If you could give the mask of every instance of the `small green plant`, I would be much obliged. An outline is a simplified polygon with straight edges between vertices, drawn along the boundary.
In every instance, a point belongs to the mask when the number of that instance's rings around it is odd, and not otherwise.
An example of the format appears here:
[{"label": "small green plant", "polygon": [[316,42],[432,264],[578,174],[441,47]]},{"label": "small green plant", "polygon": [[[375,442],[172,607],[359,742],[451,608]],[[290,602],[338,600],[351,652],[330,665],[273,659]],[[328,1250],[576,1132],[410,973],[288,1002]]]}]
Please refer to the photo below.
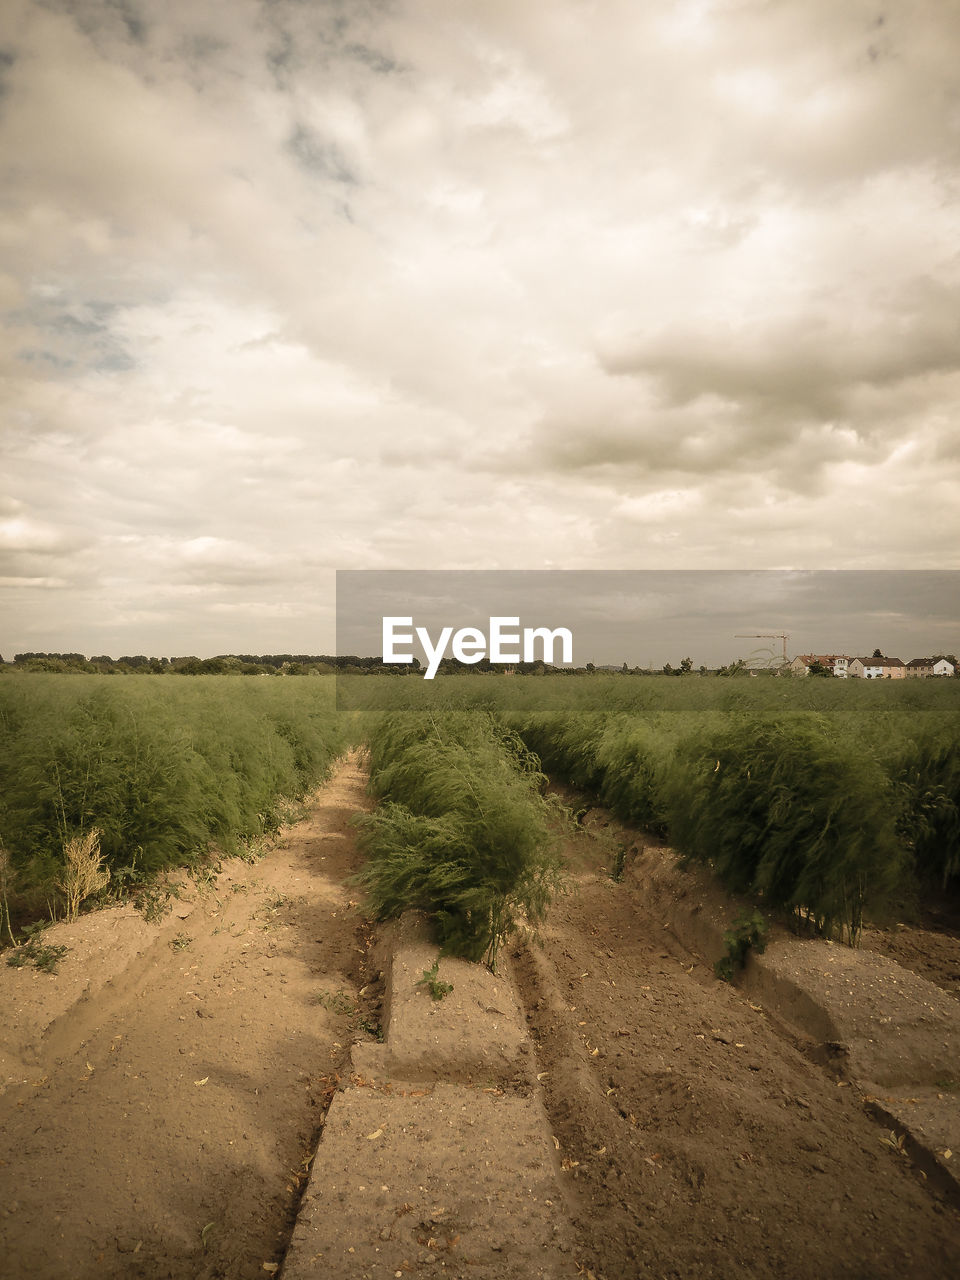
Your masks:
[{"label": "small green plant", "polygon": [[8,966],[21,968],[30,963],[43,972],[56,973],[59,962],[70,949],[64,944],[41,944],[36,937],[31,937],[28,941],[18,947],[7,958]]},{"label": "small green plant", "polygon": [[734,922],[731,928],[724,935],[725,955],[715,962],[714,969],[717,978],[728,982],[743,969],[747,955],[752,950],[761,953],[765,950],[767,942],[767,924],[756,907],[750,914],[742,914]]},{"label": "small green plant", "polygon": [[203,865],[197,866],[191,871],[200,897],[215,887],[221,868],[220,863],[212,865]]},{"label": "small green plant", "polygon": [[151,886],[145,888],[138,893],[134,900],[134,905],[147,923],[160,923],[170,909],[172,895],[170,891],[157,886]]},{"label": "small green plant", "polygon": [[454,989],[452,984],[439,979],[439,956],[431,968],[423,970],[423,977],[414,985],[427,987],[433,1000],[440,1001]]},{"label": "small green plant", "polygon": [[192,941],[190,936],[180,931],[173,939],[172,938],[169,944],[174,951],[180,951],[188,947]]},{"label": "small green plant", "polygon": [[316,993],[313,998],[314,1002],[334,1013],[342,1015],[353,1015],[356,1011],[356,1005],[348,994],[340,988],[335,992],[325,990]]},{"label": "small green plant", "polygon": [[269,851],[269,843],[265,837],[261,835],[252,836],[239,838],[237,842],[237,856],[245,862],[252,865],[262,860]]},{"label": "small green plant", "polygon": [[384,1039],[384,1033],[382,1024],[372,1022],[365,1017],[361,1017],[358,1024],[360,1030],[374,1037],[379,1043],[383,1043]]},{"label": "small green plant", "polygon": [[626,849],[623,844],[619,844],[616,850],[611,875],[612,879],[617,883],[622,882],[624,874],[625,866]]}]

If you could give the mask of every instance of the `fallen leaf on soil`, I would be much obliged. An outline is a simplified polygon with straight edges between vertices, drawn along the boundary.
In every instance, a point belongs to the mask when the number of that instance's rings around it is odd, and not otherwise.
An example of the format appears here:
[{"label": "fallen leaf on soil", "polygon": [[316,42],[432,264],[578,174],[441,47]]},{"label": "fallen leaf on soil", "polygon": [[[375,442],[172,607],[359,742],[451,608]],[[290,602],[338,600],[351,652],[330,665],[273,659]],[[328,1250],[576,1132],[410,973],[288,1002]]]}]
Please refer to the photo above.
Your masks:
[{"label": "fallen leaf on soil", "polygon": [[208,1082],[209,1076],[203,1078],[199,1080],[195,1080],[194,1083],[196,1087],[204,1086]]},{"label": "fallen leaf on soil", "polygon": [[275,1274],[279,1269],[279,1264],[270,1262],[264,1262],[262,1265],[262,1269],[271,1274]]},{"label": "fallen leaf on soil", "polygon": [[382,1127],[365,1136],[369,1140],[373,1140],[379,1138],[383,1133]]},{"label": "fallen leaf on soil", "polygon": [[952,1150],[948,1148],[941,1152],[942,1159],[949,1160],[952,1156]]}]

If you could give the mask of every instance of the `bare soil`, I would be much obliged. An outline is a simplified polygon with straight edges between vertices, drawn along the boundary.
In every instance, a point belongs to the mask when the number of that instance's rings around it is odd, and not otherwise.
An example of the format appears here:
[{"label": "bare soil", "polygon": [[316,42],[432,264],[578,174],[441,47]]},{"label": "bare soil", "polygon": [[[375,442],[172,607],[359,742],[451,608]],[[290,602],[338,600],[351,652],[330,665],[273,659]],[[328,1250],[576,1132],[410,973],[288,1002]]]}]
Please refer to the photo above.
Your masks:
[{"label": "bare soil", "polygon": [[[0,967],[0,1002],[9,1015],[0,1039],[0,1274],[42,1280],[131,1277],[147,1280],[248,1280],[280,1272],[306,1177],[339,1191],[344,1171],[326,1166],[322,1127],[326,1105],[349,1070],[350,1043],[375,1039],[382,959],[346,879],[360,865],[349,817],[366,804],[363,773],[352,759],[319,794],[308,816],[260,863],[227,862],[215,883],[195,892],[191,912],[151,925],[118,911],[99,912],[53,931],[72,946],[57,975]],[[586,832],[572,846],[574,891],[555,902],[538,945],[516,945],[506,962],[520,993],[575,1244],[571,1259],[596,1280],[632,1280],[636,1277],[934,1278],[960,1275],[960,1214],[896,1147],[843,1074],[736,988],[716,980],[708,961],[686,951],[645,903],[638,879],[611,880],[609,850]],[[516,1138],[507,1125],[483,1134],[489,1161],[508,1160]],[[467,1278],[477,1270],[425,1247],[422,1266]],[[97,979],[86,996],[70,997],[83,973]],[[422,1144],[411,1131],[410,1161],[423,1160]]]},{"label": "bare soil", "polygon": [[[215,881],[194,887],[192,910],[181,901],[161,924],[149,925],[129,908],[96,912],[40,935],[71,946],[57,974],[0,966],[0,999],[10,1018],[0,1037],[6,1056],[0,1101],[0,1275],[41,1280],[121,1277],[148,1280],[266,1277],[282,1260],[325,1110],[358,1029],[370,930],[344,882],[360,863],[349,818],[365,804],[364,777],[352,761],[320,792],[307,820],[288,830],[277,848],[253,865],[231,858]],[[62,1012],[63,990],[75,987],[80,975],[95,991]],[[17,1027],[44,1027],[50,1009],[61,1014],[33,1044],[16,1035]]]},{"label": "bare soil", "polygon": [[659,917],[646,911],[640,879],[615,883],[608,872],[610,842],[629,844],[632,833],[607,832],[606,852],[586,834],[575,843],[579,869],[572,894],[555,902],[539,946],[515,947],[511,958],[540,1062],[548,1114],[559,1146],[583,1266],[605,1280],[633,1277],[863,1277],[951,1277],[960,1273],[960,1215],[867,1113],[867,1103],[816,1046],[774,1019],[734,987],[716,980],[709,961],[684,949]]},{"label": "bare soil", "polygon": [[894,960],[903,967],[914,971],[960,1000],[960,931],[951,919],[949,923],[938,923],[939,927],[925,928],[906,922],[899,922],[887,928],[868,927],[864,931],[862,945]]}]

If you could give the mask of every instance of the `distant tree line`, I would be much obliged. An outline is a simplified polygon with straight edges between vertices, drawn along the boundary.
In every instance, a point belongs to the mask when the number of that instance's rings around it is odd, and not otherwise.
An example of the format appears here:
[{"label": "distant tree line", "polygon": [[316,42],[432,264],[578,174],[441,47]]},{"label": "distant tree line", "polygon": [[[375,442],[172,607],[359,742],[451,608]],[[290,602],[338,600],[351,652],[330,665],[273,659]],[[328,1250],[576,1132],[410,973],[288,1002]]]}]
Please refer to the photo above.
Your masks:
[{"label": "distant tree line", "polygon": [[[381,656],[285,654],[231,654],[202,659],[194,655],[167,657],[148,656],[141,654],[120,656],[96,655],[89,658],[80,653],[26,652],[15,654],[12,665],[0,659],[0,668],[39,672],[133,675],[219,675],[224,674],[259,675],[367,674],[416,675],[423,670],[416,658],[411,665],[384,664]],[[479,675],[506,670],[519,675],[589,675],[612,672],[624,675],[739,675],[747,669],[742,659],[718,670],[701,666],[694,671],[692,659],[686,657],[674,668],[669,662],[661,668],[629,667],[625,661],[621,667],[596,667],[592,662],[578,667],[550,667],[541,660],[515,663],[506,668],[485,658],[476,663],[468,664],[447,656],[439,663],[437,675],[470,674]]]},{"label": "distant tree line", "polygon": [[248,654],[224,655],[202,659],[194,655],[168,657],[125,655],[115,658],[108,655],[96,655],[89,658],[79,653],[26,652],[15,654],[12,666],[18,670],[76,673],[158,675],[170,674],[193,675],[205,674],[290,675],[326,674],[346,670],[363,672],[373,668],[382,668],[382,660],[378,657],[290,654],[255,655]]}]

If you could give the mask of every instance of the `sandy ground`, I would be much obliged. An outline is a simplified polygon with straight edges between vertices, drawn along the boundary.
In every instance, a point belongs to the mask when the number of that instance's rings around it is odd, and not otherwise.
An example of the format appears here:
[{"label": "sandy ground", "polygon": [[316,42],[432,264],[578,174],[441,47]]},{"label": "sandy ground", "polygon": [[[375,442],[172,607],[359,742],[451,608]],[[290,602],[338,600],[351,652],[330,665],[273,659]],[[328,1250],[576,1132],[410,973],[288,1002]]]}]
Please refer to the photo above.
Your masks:
[{"label": "sandy ground", "polygon": [[[375,1039],[381,984],[374,935],[345,882],[359,864],[349,818],[366,803],[361,770],[351,760],[319,795],[308,817],[259,863],[225,862],[220,876],[157,926],[108,910],[63,927],[72,947],[57,976],[0,966],[0,998],[9,1018],[0,1035],[0,1275],[15,1277],[141,1277],[145,1280],[242,1280],[280,1273],[306,1176],[327,1178],[321,1129],[326,1105],[346,1074],[351,1042]],[[575,891],[554,903],[542,943],[513,946],[507,967],[521,995],[578,1265],[597,1280],[649,1277],[952,1277],[960,1274],[960,1216],[868,1115],[857,1090],[735,988],[716,981],[709,964],[685,951],[646,907],[638,881],[613,882],[607,872],[609,849],[586,834],[572,848]],[[84,967],[107,984],[75,1000]],[[489,1139],[509,1153],[514,1135],[503,1125]]]},{"label": "sandy ground", "polygon": [[[326,1105],[361,1019],[357,1008],[370,932],[343,882],[359,865],[349,818],[365,802],[363,775],[349,763],[322,792],[305,820],[258,864],[229,859],[215,882],[195,891],[193,909],[184,920],[171,913],[160,926],[147,924],[129,909],[94,913],[42,936],[69,939],[70,951],[56,975],[0,966],[0,1000],[28,1027],[58,1001],[58,984],[75,982],[74,969],[115,965],[130,958],[130,930],[135,927],[138,956],[94,997],[81,999],[34,1044],[19,1044],[7,1061],[0,1115],[0,1275],[20,1278],[142,1277],[146,1280],[266,1276],[282,1259]],[[111,951],[98,944],[106,923],[124,943]]]},{"label": "sandy ground", "polygon": [[582,1264],[603,1280],[637,1277],[858,1277],[953,1277],[960,1273],[960,1212],[929,1185],[868,1112],[861,1096],[804,1036],[793,1037],[736,988],[716,980],[709,964],[680,945],[661,918],[646,911],[641,882],[629,876],[615,884],[606,870],[610,856],[584,836],[573,850],[579,869],[572,894],[555,902],[539,946],[514,947],[511,960],[537,1048],[549,1117],[567,1175],[568,1211],[576,1227]]}]

